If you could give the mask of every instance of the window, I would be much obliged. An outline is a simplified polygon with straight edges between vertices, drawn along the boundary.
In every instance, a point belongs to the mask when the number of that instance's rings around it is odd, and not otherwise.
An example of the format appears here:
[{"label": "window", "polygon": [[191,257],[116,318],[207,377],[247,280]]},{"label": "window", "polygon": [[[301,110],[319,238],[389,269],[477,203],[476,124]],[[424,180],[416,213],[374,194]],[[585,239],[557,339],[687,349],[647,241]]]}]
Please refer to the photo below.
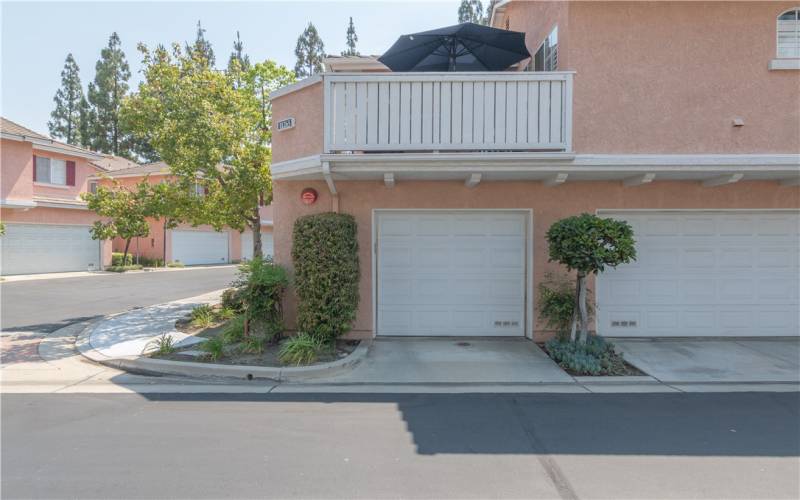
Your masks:
[{"label": "window", "polygon": [[67,161],[36,156],[35,159],[35,181],[41,183],[60,185],[67,185]]},{"label": "window", "polygon": [[556,71],[558,64],[558,29],[557,25],[545,39],[533,57],[527,68],[528,71]]},{"label": "window", "polygon": [[93,194],[96,194],[97,192],[98,183],[95,181],[90,181],[88,185],[89,189],[89,192]]},{"label": "window", "polygon": [[195,182],[190,192],[190,194],[194,195],[195,196],[201,196],[199,197],[205,196],[206,192],[206,188],[204,186],[197,182]]},{"label": "window", "polygon": [[785,12],[778,16],[776,29],[777,35],[777,58],[800,58],[800,8],[796,8]]}]

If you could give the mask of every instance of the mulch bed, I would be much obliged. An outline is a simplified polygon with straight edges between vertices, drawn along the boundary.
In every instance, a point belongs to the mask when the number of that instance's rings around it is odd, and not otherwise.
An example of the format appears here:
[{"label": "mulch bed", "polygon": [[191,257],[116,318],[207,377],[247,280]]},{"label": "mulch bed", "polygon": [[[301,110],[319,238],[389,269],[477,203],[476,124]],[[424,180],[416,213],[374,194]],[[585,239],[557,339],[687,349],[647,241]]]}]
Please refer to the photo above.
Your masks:
[{"label": "mulch bed", "polygon": [[[649,375],[629,363],[623,357],[624,373],[608,373],[594,374],[577,372],[575,371],[559,365],[565,372],[572,376],[617,376],[621,377],[630,376],[646,376]],[[547,349],[546,344],[537,342],[537,344],[553,361],[557,363],[552,357]],[[617,353],[621,356],[623,355]]]}]

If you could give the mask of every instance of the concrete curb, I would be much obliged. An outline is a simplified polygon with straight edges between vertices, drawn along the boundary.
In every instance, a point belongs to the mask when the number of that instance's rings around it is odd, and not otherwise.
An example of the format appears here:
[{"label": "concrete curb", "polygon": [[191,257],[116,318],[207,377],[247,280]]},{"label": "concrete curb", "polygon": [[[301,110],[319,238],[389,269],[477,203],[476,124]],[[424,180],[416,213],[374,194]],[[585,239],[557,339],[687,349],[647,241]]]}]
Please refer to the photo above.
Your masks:
[{"label": "concrete curb", "polygon": [[[75,346],[79,353],[91,361],[114,368],[140,374],[184,376],[194,378],[231,378],[248,380],[257,379],[266,379],[278,382],[300,382],[312,379],[332,376],[351,369],[367,356],[371,342],[362,340],[355,350],[346,357],[332,362],[300,367],[268,367],[206,363],[155,359],[144,356],[131,356],[109,357],[94,348],[91,343],[91,336],[97,326],[108,319],[128,313],[128,311],[105,316],[88,324],[76,337]],[[180,303],[192,301],[193,297],[170,303]],[[209,294],[205,294],[197,297],[202,297]]]}]

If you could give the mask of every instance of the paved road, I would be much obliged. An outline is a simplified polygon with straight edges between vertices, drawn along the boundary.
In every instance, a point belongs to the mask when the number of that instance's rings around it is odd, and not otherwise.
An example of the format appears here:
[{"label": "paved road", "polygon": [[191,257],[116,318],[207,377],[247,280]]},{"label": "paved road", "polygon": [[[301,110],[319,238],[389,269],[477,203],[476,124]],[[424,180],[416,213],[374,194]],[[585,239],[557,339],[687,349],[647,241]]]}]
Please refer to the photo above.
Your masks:
[{"label": "paved road", "polygon": [[0,284],[0,313],[3,331],[19,331],[47,333],[72,323],[102,315],[120,312],[136,307],[146,306],[197,295],[227,286],[236,274],[235,266],[145,273],[132,273],[85,277],[9,282]]},{"label": "paved road", "polygon": [[274,394],[2,395],[2,495],[6,498],[145,498],[168,497],[197,498],[488,498],[799,498],[800,406],[798,393],[723,394],[533,395],[352,395]]}]

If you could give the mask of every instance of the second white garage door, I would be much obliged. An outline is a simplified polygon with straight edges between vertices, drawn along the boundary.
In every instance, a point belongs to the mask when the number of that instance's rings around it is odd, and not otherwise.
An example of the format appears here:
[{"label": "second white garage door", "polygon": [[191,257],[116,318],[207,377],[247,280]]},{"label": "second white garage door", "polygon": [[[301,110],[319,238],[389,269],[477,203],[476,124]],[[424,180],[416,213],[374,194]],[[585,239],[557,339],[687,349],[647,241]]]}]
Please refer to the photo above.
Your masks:
[{"label": "second white garage door", "polygon": [[227,232],[184,230],[172,230],[172,259],[179,261],[186,265],[215,264],[222,264],[229,262],[228,241],[229,236]]},{"label": "second white garage door", "polygon": [[525,329],[526,247],[527,214],[513,212],[445,211],[377,211],[377,335],[486,336],[523,336]]},{"label": "second white garage door", "polygon": [[[252,232],[244,232],[241,236],[241,251],[243,259],[251,259],[253,254],[253,237]],[[268,257],[273,258],[273,234],[271,233],[261,232],[262,252],[265,258]]]},{"label": "second white garage door", "polygon": [[634,230],[638,261],[603,273],[597,280],[598,329],[601,334],[611,336],[792,336],[800,335],[800,302],[798,290],[800,251],[800,215],[796,212],[762,211],[755,212],[624,212],[599,214],[629,221]]}]

